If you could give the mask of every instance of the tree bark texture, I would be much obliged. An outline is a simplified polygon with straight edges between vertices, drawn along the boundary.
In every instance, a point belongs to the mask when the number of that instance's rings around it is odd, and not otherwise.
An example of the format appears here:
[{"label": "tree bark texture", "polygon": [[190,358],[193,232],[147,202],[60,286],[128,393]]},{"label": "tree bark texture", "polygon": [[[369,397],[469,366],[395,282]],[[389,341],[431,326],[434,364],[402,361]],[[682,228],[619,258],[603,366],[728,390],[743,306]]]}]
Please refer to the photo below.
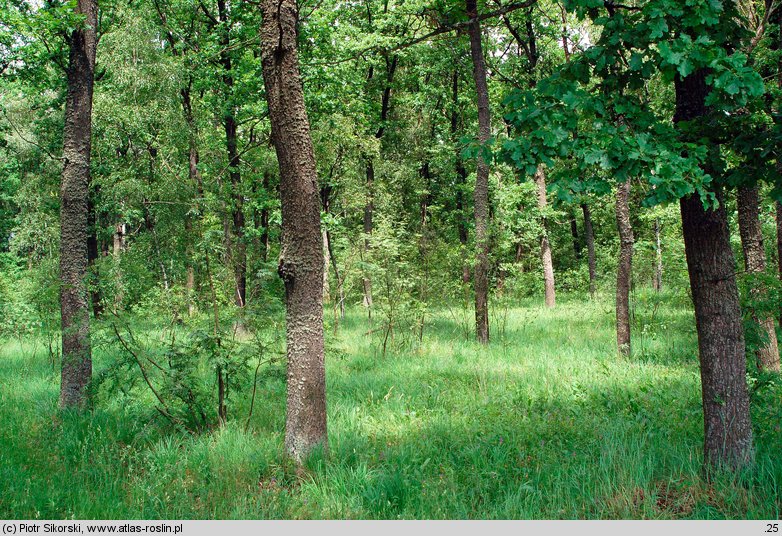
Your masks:
[{"label": "tree bark texture", "polygon": [[[488,232],[489,200],[488,191],[489,165],[480,154],[477,160],[476,181],[474,192],[475,234],[477,255],[474,272],[475,309],[476,321],[476,340],[484,345],[489,342],[489,306],[488,302],[489,280],[489,241]],[[477,20],[477,0],[466,0],[466,15],[473,20],[468,27],[473,68],[473,74],[477,95],[479,134],[478,139],[481,144],[486,143],[491,136],[491,121],[485,59],[483,55],[480,24]]]},{"label": "tree bark texture", "polygon": [[[759,194],[758,185],[749,187],[745,186],[738,189],[737,200],[739,228],[746,271],[750,274],[763,274],[766,269],[766,259],[759,213]],[[753,312],[753,320],[759,327],[763,340],[755,352],[757,367],[761,370],[780,371],[780,362],[775,323],[772,315],[759,315]],[[749,296],[754,299],[760,299],[768,290],[754,284]]]},{"label": "tree bark texture", "polygon": [[[749,411],[749,399],[745,376],[746,366],[745,345],[738,290],[735,275],[735,261],[731,247],[727,214],[719,194],[719,206],[706,208],[698,195],[694,194],[680,200],[684,241],[698,336],[704,418],[704,459],[707,468],[723,467],[736,469],[750,464],[754,458],[753,435]],[[705,101],[708,91],[705,71],[699,70],[684,78],[675,78],[676,104],[674,122],[696,121],[708,113]]]},{"label": "tree bark texture", "polygon": [[616,331],[618,352],[622,355],[629,356],[631,351],[630,295],[632,272],[632,260],[634,240],[630,217],[630,207],[629,202],[631,183],[628,181],[618,186],[615,211],[620,243],[620,248],[617,269],[616,304]]},{"label": "tree bark texture", "polygon": [[297,44],[298,10],[296,0],[263,0],[261,4],[263,18],[261,30],[263,75],[265,83],[274,144],[279,164],[282,219],[282,244],[278,271],[286,288],[287,406],[285,444],[288,452],[294,459],[301,461],[315,446],[327,444],[323,316],[323,245],[320,222],[320,204],[315,161],[300,77]]},{"label": "tree bark texture", "polygon": [[60,255],[62,354],[60,408],[71,408],[84,406],[87,397],[86,388],[91,380],[92,370],[87,287],[88,263],[88,199],[89,195],[92,109],[96,48],[97,4],[96,0],[79,0],[74,7],[77,13],[85,17],[84,22],[71,32],[63,142],[63,166],[61,186],[61,232]]},{"label": "tree bark texture", "polygon": [[534,181],[537,188],[537,199],[538,207],[541,213],[541,232],[540,241],[541,247],[540,252],[543,270],[545,290],[545,303],[547,307],[554,307],[556,303],[555,286],[555,280],[552,255],[547,228],[547,222],[545,214],[547,207],[547,196],[545,176],[542,166],[539,166],[534,176]]}]

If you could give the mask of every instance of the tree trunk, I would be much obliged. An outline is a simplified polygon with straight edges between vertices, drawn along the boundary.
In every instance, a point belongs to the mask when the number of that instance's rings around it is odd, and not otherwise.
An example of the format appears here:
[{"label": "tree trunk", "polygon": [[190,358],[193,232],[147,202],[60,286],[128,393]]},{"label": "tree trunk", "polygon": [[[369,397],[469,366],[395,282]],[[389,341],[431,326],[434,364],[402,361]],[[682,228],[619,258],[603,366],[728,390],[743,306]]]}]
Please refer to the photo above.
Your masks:
[{"label": "tree trunk", "polygon": [[653,283],[653,287],[655,291],[660,292],[662,289],[662,282],[663,264],[662,255],[661,232],[659,219],[655,219],[654,225],[655,241],[655,271]]},{"label": "tree trunk", "polygon": [[545,303],[547,307],[554,307],[556,302],[554,273],[552,255],[547,229],[547,220],[545,214],[547,207],[547,196],[545,176],[542,166],[539,166],[534,176],[534,180],[537,187],[537,197],[538,207],[541,213],[541,223],[542,231],[540,239],[541,247],[541,258],[543,269],[545,288]]},{"label": "tree trunk", "polygon": [[323,246],[320,225],[320,202],[318,197],[317,174],[308,119],[305,107],[299,70],[297,47],[298,8],[295,0],[262,0],[263,19],[261,30],[263,72],[272,130],[272,137],[279,163],[283,233],[279,269],[286,291],[286,330],[288,367],[287,382],[286,449],[293,458],[300,461],[316,446],[327,444],[323,317]]},{"label": "tree trunk", "polygon": [[[488,217],[489,207],[488,185],[489,173],[489,165],[480,154],[477,160],[476,180],[474,196],[475,230],[477,257],[474,272],[476,335],[478,342],[486,345],[489,341],[489,320],[488,299],[489,283],[488,279],[489,263]],[[483,55],[480,24],[477,20],[477,0],[466,0],[466,13],[472,20],[468,27],[473,67],[473,74],[477,95],[479,134],[478,139],[481,144],[488,142],[491,134],[491,121],[485,59]]]},{"label": "tree trunk", "polygon": [[576,217],[574,213],[569,212],[569,219],[572,241],[575,260],[579,260],[581,257],[581,248],[582,250]]},{"label": "tree trunk", "polygon": [[617,270],[616,309],[616,324],[617,346],[619,353],[625,356],[629,356],[631,352],[631,340],[630,307],[629,301],[632,272],[632,259],[634,239],[631,225],[629,199],[631,185],[629,180],[618,187],[616,202],[616,218],[620,241],[620,249]]},{"label": "tree trunk", "polygon": [[234,82],[232,59],[230,53],[230,25],[228,7],[225,0],[217,0],[218,18],[221,24],[219,30],[221,34],[220,41],[221,49],[219,57],[223,69],[222,78],[225,94],[223,123],[225,135],[231,196],[231,220],[230,229],[225,228],[227,252],[227,258],[231,264],[234,277],[234,301],[236,306],[242,308],[246,302],[246,245],[244,239],[244,232],[245,220],[243,210],[243,204],[244,198],[241,189],[241,174],[239,166],[240,162],[238,151],[238,128],[233,94]]},{"label": "tree trunk", "polygon": [[84,23],[79,25],[71,34],[69,60],[67,72],[67,91],[63,140],[63,166],[61,186],[61,211],[60,216],[61,232],[60,255],[62,356],[60,408],[76,408],[84,406],[87,398],[86,388],[92,377],[88,298],[86,285],[88,272],[88,194],[90,179],[91,125],[96,48],[97,0],[77,0],[75,7],[76,13],[85,17]]},{"label": "tree trunk", "polygon": [[[778,200],[775,204],[776,208],[776,220],[777,242],[777,258],[779,279],[782,281],[782,204]],[[779,317],[778,321],[781,328],[782,326],[782,308],[779,312]]]},{"label": "tree trunk", "polygon": [[[745,345],[739,298],[735,275],[735,262],[731,246],[726,209],[719,194],[719,208],[705,208],[698,194],[694,194],[680,200],[685,250],[692,293],[698,337],[704,417],[704,459],[707,467],[727,467],[736,469],[750,464],[753,459],[753,441],[746,376]],[[700,70],[683,79],[677,76],[675,80],[676,104],[674,122],[697,120],[708,113],[705,102],[708,91],[705,71]]]},{"label": "tree trunk", "polygon": [[329,268],[331,260],[330,257],[330,249],[328,232],[324,228],[322,231],[322,236],[324,260],[323,267],[323,301],[327,303],[331,301],[329,278]]},{"label": "tree trunk", "polygon": [[[374,206],[373,202],[374,168],[372,161],[367,162],[366,171],[366,180],[367,200],[364,208],[363,225],[363,231],[365,236],[364,243],[364,255],[368,256],[371,249],[370,237],[373,229],[373,216]],[[369,316],[371,320],[372,296],[372,283],[371,278],[365,270],[362,278],[363,290],[363,305],[367,308]],[[368,261],[368,259],[363,260]]]},{"label": "tree trunk", "polygon": [[[750,187],[742,187],[738,188],[737,201],[739,226],[746,271],[750,274],[764,274],[766,267],[766,259],[759,213],[759,194],[758,185]],[[775,324],[773,316],[764,314],[760,316],[753,311],[753,320],[759,326],[763,340],[755,353],[757,366],[761,370],[780,371],[780,362]],[[762,286],[753,281],[753,287],[750,294],[751,298],[756,300],[761,298],[768,290]]]},{"label": "tree trunk", "polygon": [[591,218],[591,211],[589,207],[586,203],[582,203],[581,206],[584,219],[584,230],[588,256],[589,284],[589,288],[590,296],[594,296],[596,289],[596,281],[597,277],[596,266],[596,256],[595,247],[593,226]]}]

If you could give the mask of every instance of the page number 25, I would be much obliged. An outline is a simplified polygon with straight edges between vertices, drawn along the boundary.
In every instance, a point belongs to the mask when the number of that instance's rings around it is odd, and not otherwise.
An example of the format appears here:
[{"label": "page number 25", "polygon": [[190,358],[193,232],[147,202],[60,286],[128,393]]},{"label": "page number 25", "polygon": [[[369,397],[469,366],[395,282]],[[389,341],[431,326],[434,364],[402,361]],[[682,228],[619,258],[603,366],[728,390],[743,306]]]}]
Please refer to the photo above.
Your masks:
[{"label": "page number 25", "polygon": [[778,533],[779,531],[779,524],[777,523],[770,523],[766,525],[766,529],[765,532],[768,533]]}]

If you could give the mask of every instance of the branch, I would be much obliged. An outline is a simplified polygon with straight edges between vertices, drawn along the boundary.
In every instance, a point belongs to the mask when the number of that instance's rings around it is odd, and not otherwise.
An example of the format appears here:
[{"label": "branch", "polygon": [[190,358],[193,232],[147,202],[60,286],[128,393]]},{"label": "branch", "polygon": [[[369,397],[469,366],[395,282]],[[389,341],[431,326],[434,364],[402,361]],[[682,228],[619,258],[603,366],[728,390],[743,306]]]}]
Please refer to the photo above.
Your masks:
[{"label": "branch", "polygon": [[50,158],[64,163],[68,161],[66,158],[61,156],[59,157],[55,156],[44,147],[36,142],[26,138],[11,120],[6,111],[4,107],[0,107],[0,112],[1,110],[4,117],[8,122],[12,129],[19,137],[23,141],[38,148],[46,154]]}]

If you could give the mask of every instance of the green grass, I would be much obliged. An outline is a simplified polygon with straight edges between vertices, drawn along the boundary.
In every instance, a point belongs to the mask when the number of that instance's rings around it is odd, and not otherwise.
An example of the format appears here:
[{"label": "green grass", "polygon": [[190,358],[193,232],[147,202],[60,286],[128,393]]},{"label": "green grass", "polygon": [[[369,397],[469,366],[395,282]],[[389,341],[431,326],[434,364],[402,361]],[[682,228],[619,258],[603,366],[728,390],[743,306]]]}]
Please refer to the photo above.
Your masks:
[{"label": "green grass", "polygon": [[[757,389],[753,399],[757,453],[756,469],[737,478],[719,477],[707,484],[701,477],[702,412],[692,313],[669,304],[636,311],[633,358],[619,358],[614,351],[613,313],[610,302],[563,301],[551,312],[530,301],[506,311],[505,332],[497,332],[486,350],[465,339],[463,322],[445,309],[433,315],[420,344],[401,345],[401,335],[382,356],[378,336],[369,336],[363,311],[351,311],[337,335],[330,334],[327,351],[329,454],[313,456],[301,472],[283,457],[285,384],[282,365],[263,371],[250,431],[243,431],[249,393],[230,408],[235,418],[223,429],[197,436],[163,431],[145,406],[120,397],[86,415],[57,414],[58,377],[41,346],[4,341],[0,354],[0,517],[14,518],[779,518],[782,505],[782,390],[777,379]],[[106,362],[105,350],[96,350],[96,369]]]}]

